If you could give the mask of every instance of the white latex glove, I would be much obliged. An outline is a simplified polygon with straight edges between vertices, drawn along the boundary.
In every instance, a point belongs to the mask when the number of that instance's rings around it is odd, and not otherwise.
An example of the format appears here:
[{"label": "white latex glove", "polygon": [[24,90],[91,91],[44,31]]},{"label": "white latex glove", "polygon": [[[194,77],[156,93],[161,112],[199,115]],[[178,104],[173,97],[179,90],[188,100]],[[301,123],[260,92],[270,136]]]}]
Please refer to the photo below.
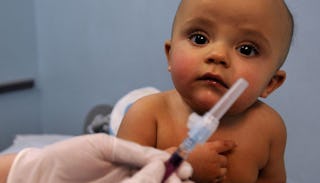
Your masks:
[{"label": "white latex glove", "polygon": [[[164,174],[164,163],[169,157],[168,153],[149,147],[141,146],[137,144],[112,137],[105,134],[94,134],[75,137],[46,147],[42,149],[31,148],[23,150],[17,155],[11,168],[8,176],[7,183],[67,183],[83,183],[85,182],[98,183],[102,182],[107,183],[115,183],[123,181],[126,183],[160,183]],[[192,172],[190,164],[184,162],[177,172],[167,179],[166,183],[180,183],[191,176]]]},{"label": "white latex glove", "polygon": [[[144,167],[131,178],[129,178],[121,182],[122,183],[161,183],[162,180],[165,172],[165,168],[164,163],[163,161],[157,161],[157,160],[150,163]],[[180,182],[187,183],[191,183],[193,182],[189,180],[183,181],[175,175],[168,178],[165,182],[166,183],[176,183]],[[190,171],[191,169],[187,170]]]}]

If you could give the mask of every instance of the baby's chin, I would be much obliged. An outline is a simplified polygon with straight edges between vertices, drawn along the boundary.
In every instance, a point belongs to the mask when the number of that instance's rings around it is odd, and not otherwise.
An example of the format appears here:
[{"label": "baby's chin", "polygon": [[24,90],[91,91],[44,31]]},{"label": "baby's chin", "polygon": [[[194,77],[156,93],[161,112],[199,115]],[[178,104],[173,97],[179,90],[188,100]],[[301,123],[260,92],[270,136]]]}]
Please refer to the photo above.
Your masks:
[{"label": "baby's chin", "polygon": [[[197,102],[199,103],[194,103],[196,104],[192,106],[193,111],[194,111],[200,115],[202,115],[207,112],[217,103],[219,99],[215,99],[217,100],[206,100],[202,101],[198,100]],[[244,112],[248,109],[248,103],[237,102],[231,106],[228,110],[225,115],[230,116],[234,116],[240,114]]]},{"label": "baby's chin", "polygon": [[236,116],[245,112],[246,110],[246,108],[242,108],[241,106],[241,108],[231,107],[226,113],[224,116]]},{"label": "baby's chin", "polygon": [[241,101],[237,101],[235,104],[234,103],[231,107],[226,113],[225,115],[228,116],[234,116],[245,113],[250,107],[251,106],[256,102],[253,102],[240,100]]},{"label": "baby's chin", "polygon": [[195,104],[191,106],[192,110],[200,115],[202,115],[211,109],[217,102],[217,100],[213,101],[214,102],[210,101],[206,100],[207,101],[201,101],[197,100],[199,101],[193,103]]}]

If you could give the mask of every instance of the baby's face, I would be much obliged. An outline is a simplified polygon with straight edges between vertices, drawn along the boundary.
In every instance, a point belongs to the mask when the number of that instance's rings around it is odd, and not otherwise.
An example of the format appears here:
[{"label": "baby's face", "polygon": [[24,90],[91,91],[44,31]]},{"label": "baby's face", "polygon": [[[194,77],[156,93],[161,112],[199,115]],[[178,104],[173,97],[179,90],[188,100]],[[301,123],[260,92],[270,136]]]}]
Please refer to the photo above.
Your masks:
[{"label": "baby's face", "polygon": [[[241,77],[246,79],[249,83],[249,87],[234,106],[233,109],[235,113],[243,110],[255,102],[258,97],[266,97],[277,87],[281,85],[285,77],[285,73],[277,70],[285,56],[290,36],[290,27],[288,15],[281,0],[184,0],[178,10],[173,28],[172,39],[166,43],[166,49],[168,60],[168,68],[171,73],[174,85],[187,103],[197,112],[202,113],[208,110],[226,91],[237,79]],[[270,87],[270,82],[272,78],[276,79],[281,84]]]}]

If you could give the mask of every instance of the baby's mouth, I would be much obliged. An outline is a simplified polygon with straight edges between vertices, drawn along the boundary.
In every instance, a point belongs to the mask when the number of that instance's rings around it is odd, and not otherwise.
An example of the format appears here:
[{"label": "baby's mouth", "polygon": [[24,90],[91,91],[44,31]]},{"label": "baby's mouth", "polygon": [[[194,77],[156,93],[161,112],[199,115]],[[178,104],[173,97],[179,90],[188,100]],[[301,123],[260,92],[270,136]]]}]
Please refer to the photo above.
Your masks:
[{"label": "baby's mouth", "polygon": [[207,81],[214,84],[218,84],[222,86],[227,89],[229,88],[227,84],[217,75],[211,74],[212,73],[208,73],[204,75],[199,78],[198,80]]}]

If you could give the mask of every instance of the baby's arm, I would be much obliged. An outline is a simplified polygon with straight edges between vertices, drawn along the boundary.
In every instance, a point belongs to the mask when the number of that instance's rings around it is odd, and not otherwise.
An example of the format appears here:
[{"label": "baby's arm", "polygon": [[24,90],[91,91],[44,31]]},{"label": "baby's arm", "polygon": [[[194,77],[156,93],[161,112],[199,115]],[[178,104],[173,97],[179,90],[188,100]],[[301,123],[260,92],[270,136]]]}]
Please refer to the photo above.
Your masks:
[{"label": "baby's arm", "polygon": [[155,107],[151,106],[153,105],[152,100],[145,100],[142,98],[133,104],[125,115],[122,121],[119,129],[117,135],[117,137],[128,140],[133,141],[142,145],[156,147],[156,138],[157,134],[156,121],[154,114],[156,112],[151,110]]},{"label": "baby's arm", "polygon": [[280,116],[278,116],[276,120],[277,122],[272,124],[276,124],[277,125],[272,125],[273,136],[271,141],[269,159],[266,166],[260,171],[259,178],[257,182],[258,183],[285,183],[286,181],[286,174],[284,160],[284,155],[286,143],[286,137],[287,137],[285,125]]}]

